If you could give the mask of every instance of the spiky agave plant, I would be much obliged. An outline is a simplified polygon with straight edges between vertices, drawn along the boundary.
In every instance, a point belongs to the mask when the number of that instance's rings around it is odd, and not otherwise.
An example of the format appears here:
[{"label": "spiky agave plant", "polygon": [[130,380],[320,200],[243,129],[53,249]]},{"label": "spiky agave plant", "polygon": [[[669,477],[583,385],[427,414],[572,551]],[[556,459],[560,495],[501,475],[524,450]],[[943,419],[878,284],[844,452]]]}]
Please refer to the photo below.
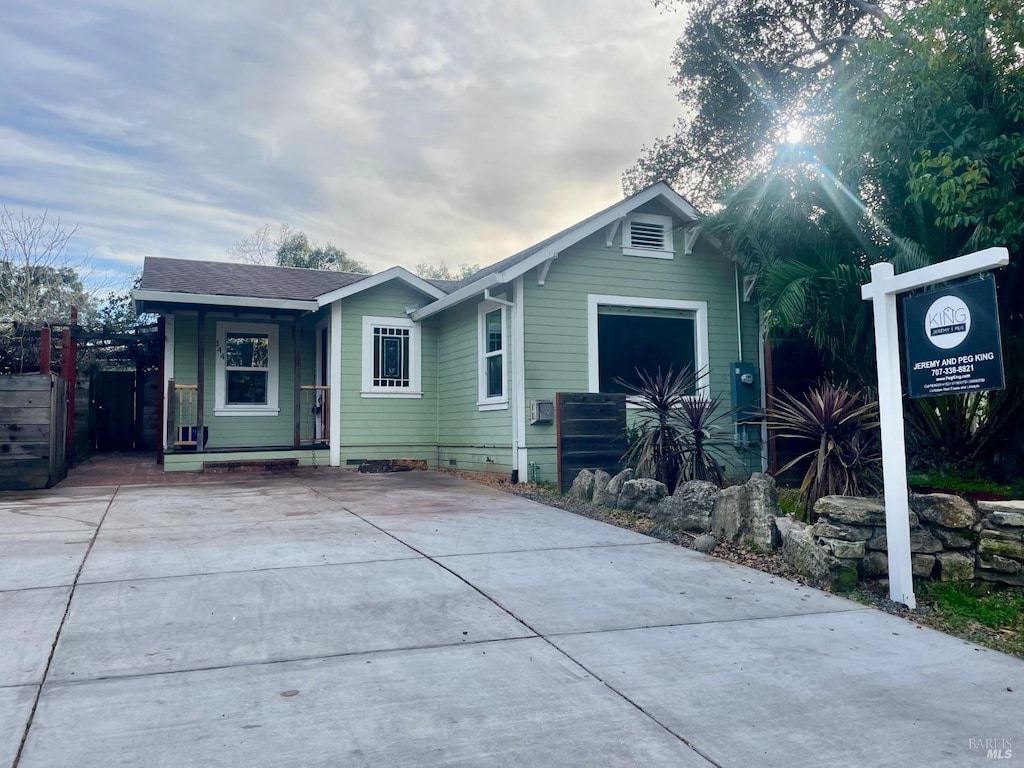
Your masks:
[{"label": "spiky agave plant", "polygon": [[820,498],[829,495],[858,495],[868,491],[876,491],[880,456],[876,431],[879,425],[877,402],[865,400],[860,394],[848,391],[845,384],[840,387],[824,381],[798,398],[784,391],[779,393],[768,410],[767,426],[781,438],[795,439],[810,444],[806,450],[779,470],[780,474],[806,461],[808,465],[800,489],[800,498],[805,519],[810,521],[812,505]]},{"label": "spiky agave plant", "polygon": [[671,369],[663,373],[660,368],[653,374],[637,369],[638,384],[619,379],[618,383],[629,391],[632,402],[640,407],[631,432],[634,437],[625,456],[626,461],[641,475],[651,477],[665,483],[671,494],[681,481],[698,479],[711,481],[722,487],[724,476],[718,459],[719,431],[717,422],[732,412],[720,410],[721,397],[708,398],[700,393],[697,384],[703,374],[688,366],[676,373]]},{"label": "spiky agave plant", "polygon": [[674,491],[681,475],[686,445],[683,432],[676,422],[675,415],[681,403],[694,388],[697,379],[689,366],[675,374],[671,368],[665,373],[659,367],[654,375],[642,370],[637,370],[638,384],[617,378],[618,383],[629,390],[631,400],[640,407],[634,426],[636,438],[630,445],[625,456],[626,461],[641,476],[653,477],[666,485],[670,493]]}]

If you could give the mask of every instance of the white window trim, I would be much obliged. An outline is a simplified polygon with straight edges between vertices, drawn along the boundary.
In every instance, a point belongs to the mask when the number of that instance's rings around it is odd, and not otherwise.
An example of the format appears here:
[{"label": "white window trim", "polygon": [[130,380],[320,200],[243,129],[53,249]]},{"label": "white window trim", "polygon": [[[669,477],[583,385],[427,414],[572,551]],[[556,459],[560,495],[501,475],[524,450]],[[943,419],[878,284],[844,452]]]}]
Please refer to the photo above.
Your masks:
[{"label": "white window trim", "polygon": [[[248,416],[273,417],[279,415],[279,325],[269,323],[226,322],[218,322],[216,328],[216,361],[215,416],[243,417]],[[227,404],[226,365],[226,334],[236,333],[266,334],[268,338],[268,364],[267,405],[257,405]]]},{"label": "white window trim", "polygon": [[[673,221],[671,216],[654,214],[632,213],[627,217],[622,230],[622,251],[624,255],[663,259],[674,259],[673,233]],[[631,246],[631,230],[633,222],[653,224],[660,224],[663,228],[663,238],[662,249]]]},{"label": "white window trim", "polygon": [[588,364],[589,392],[600,393],[598,326],[599,307],[604,306],[635,307],[680,310],[693,312],[695,323],[695,360],[697,371],[704,371],[697,383],[697,395],[706,398],[711,396],[709,376],[709,352],[707,310],[707,302],[593,294],[588,294],[588,319],[587,323],[588,337]]},{"label": "white window trim", "polygon": [[[509,385],[508,374],[508,357],[509,337],[506,306],[495,302],[485,301],[478,304],[478,399],[477,403],[479,411],[507,410],[509,401],[508,390]],[[486,315],[494,311],[500,311],[500,320],[502,331],[502,346],[500,352],[486,353]],[[499,396],[487,397],[487,357],[500,355],[502,363],[502,394]]]},{"label": "white window trim", "polygon": [[[406,318],[364,316],[362,322],[362,365],[361,398],[385,398],[396,399],[422,398],[421,383],[421,370],[420,325]],[[401,388],[373,387],[373,332],[375,327],[405,328],[409,329],[410,350],[410,386]]]}]

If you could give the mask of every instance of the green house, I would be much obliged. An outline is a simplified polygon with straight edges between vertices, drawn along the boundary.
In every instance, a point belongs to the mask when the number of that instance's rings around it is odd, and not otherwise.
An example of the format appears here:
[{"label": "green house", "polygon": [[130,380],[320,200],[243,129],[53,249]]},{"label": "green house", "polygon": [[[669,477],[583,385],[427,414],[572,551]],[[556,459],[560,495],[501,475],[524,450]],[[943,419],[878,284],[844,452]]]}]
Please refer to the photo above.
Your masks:
[{"label": "green house", "polygon": [[[659,182],[564,230],[461,281],[425,280],[398,266],[374,275],[148,257],[135,299],[140,310],[159,314],[165,338],[162,368],[165,471],[195,470],[212,461],[298,459],[300,464],[343,466],[370,459],[417,458],[433,466],[507,474],[554,483],[557,472],[557,438],[549,404],[558,393],[615,392],[637,369],[688,365],[709,372],[700,383],[702,392],[732,401],[740,372],[762,370],[757,306],[749,301],[750,282],[701,230],[699,212],[668,186]],[[733,425],[737,448],[727,459],[735,473],[762,469],[759,427]],[[762,399],[761,377],[743,377]]]}]

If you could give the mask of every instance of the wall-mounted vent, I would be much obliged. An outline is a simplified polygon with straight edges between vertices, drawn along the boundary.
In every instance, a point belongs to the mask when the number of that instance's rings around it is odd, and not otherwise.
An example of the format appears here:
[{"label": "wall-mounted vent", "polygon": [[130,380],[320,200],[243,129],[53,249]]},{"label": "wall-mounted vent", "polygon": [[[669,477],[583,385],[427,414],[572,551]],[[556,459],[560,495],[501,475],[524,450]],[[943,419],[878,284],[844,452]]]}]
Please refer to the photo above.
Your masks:
[{"label": "wall-mounted vent", "polygon": [[634,213],[627,218],[623,230],[623,253],[627,255],[669,259],[673,257],[673,219],[669,216],[638,213]]},{"label": "wall-mounted vent", "polygon": [[664,225],[659,223],[632,222],[630,229],[630,246],[640,248],[662,249],[665,240],[664,233]]},{"label": "wall-mounted vent", "polygon": [[531,401],[531,424],[548,424],[553,423],[554,417],[554,401],[550,399],[536,399]]}]

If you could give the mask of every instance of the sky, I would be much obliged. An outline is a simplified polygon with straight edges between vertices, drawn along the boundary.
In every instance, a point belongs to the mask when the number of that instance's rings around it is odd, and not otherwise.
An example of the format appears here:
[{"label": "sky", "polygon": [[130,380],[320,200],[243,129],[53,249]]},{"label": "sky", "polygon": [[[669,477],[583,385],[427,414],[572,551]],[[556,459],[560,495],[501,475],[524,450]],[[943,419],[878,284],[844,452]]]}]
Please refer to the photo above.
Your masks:
[{"label": "sky", "polygon": [[287,223],[306,232],[314,243],[330,241],[375,271],[425,262],[487,264],[506,257],[622,198],[620,173],[639,156],[642,145],[668,133],[681,110],[670,82],[672,46],[683,24],[679,14],[657,10],[646,0],[164,0],[4,0],[0,34],[0,199],[9,209],[59,216],[64,225],[79,227],[68,253],[89,258],[98,274],[126,274],[139,269],[146,255],[226,261],[228,248],[264,224]]}]

